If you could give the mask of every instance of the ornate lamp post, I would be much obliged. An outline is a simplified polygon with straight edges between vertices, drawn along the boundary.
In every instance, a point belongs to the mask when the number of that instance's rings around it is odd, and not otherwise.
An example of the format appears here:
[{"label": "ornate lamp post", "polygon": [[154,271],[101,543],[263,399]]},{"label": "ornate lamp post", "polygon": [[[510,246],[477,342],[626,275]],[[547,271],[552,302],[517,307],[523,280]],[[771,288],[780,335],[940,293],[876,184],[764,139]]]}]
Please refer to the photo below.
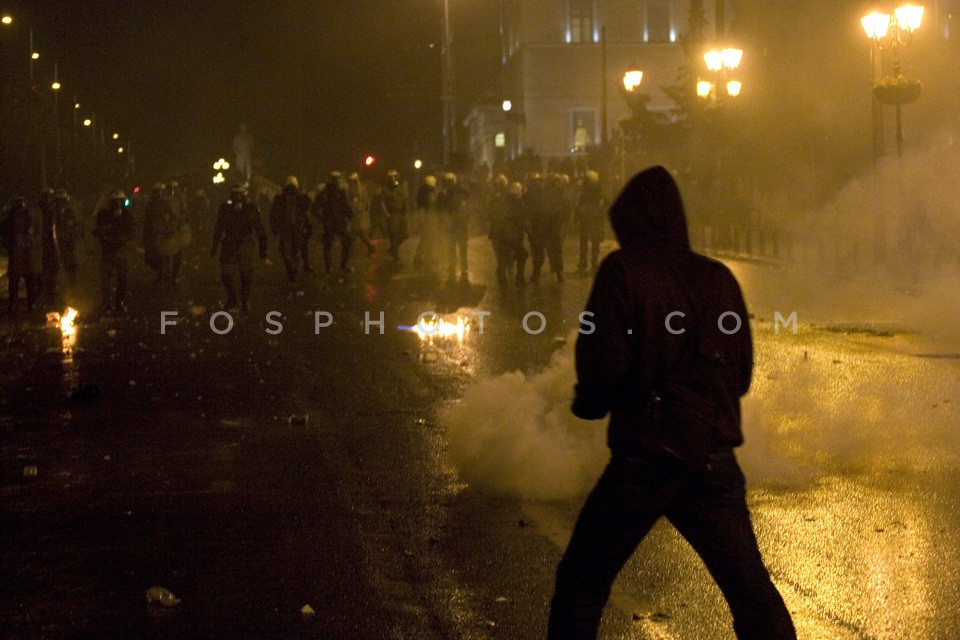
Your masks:
[{"label": "ornate lamp post", "polygon": [[[902,106],[917,101],[921,92],[921,84],[919,80],[905,77],[901,74],[900,57],[900,47],[910,44],[914,32],[920,28],[924,12],[924,6],[907,4],[898,8],[891,14],[874,12],[863,17],[861,23],[868,38],[872,41],[871,58],[874,82],[873,86],[874,104],[874,130],[875,150],[882,154],[882,114],[879,103],[895,106],[896,116],[896,133],[898,158],[903,156]],[[877,63],[879,59],[882,73],[882,54],[883,50],[890,50],[892,57],[892,65],[893,75],[877,78]]]},{"label": "ornate lamp post", "polygon": [[623,74],[621,91],[633,118],[621,122],[618,153],[619,159],[619,177],[622,181],[626,171],[626,159],[628,143],[635,143],[643,135],[646,113],[646,106],[650,98],[649,94],[641,93],[639,89],[644,76],[643,71],[635,67],[631,67]]},{"label": "ornate lamp post", "polygon": [[697,84],[697,94],[702,98],[707,99],[712,97],[716,103],[722,102],[725,97],[738,97],[742,89],[742,83],[732,77],[732,73],[739,67],[743,54],[743,49],[727,48],[720,50],[711,50],[704,54],[704,59],[707,69],[712,75],[712,80],[700,80]]}]

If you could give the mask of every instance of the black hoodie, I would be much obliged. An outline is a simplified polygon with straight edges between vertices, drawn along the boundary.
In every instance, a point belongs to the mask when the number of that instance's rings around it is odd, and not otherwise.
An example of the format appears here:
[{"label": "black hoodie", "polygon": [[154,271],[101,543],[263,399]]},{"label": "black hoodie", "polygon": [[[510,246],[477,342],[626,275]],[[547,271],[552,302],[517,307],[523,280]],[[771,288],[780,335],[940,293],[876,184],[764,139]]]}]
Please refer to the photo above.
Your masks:
[{"label": "black hoodie", "polygon": [[[698,345],[722,363],[719,374],[697,383],[697,392],[712,401],[732,417],[734,429],[714,443],[718,449],[741,444],[739,399],[749,389],[752,372],[752,340],[746,308],[737,281],[725,265],[691,251],[683,205],[675,180],[662,166],[641,172],[630,181],[610,209],[611,222],[621,248],[607,256],[599,268],[585,312],[576,346],[577,387],[572,412],[584,419],[600,419],[611,413],[608,443],[613,452],[663,449],[662,437],[651,429],[643,410],[652,392],[659,389],[668,376],[675,380],[685,373],[677,368],[679,361],[689,362],[688,338],[699,334]],[[720,316],[729,335],[717,329]]]}]

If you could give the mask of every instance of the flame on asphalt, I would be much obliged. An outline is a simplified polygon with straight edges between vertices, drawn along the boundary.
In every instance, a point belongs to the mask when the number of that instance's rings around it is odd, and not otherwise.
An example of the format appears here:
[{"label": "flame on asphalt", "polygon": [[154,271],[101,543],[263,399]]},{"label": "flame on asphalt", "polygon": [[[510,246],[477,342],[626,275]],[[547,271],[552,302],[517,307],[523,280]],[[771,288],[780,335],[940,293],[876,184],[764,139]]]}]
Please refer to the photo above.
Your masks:
[{"label": "flame on asphalt", "polygon": [[77,328],[76,320],[79,313],[75,308],[68,307],[62,315],[56,312],[52,312],[47,314],[46,318],[48,326],[55,327],[61,331],[61,342],[64,353],[71,352],[76,343],[78,326]]},{"label": "flame on asphalt", "polygon": [[448,321],[438,316],[434,315],[433,317],[420,319],[410,330],[417,334],[423,342],[429,341],[436,338],[450,339],[454,338],[458,341],[462,342],[469,333],[470,327],[470,323],[468,319],[460,316],[457,317],[455,322]]}]

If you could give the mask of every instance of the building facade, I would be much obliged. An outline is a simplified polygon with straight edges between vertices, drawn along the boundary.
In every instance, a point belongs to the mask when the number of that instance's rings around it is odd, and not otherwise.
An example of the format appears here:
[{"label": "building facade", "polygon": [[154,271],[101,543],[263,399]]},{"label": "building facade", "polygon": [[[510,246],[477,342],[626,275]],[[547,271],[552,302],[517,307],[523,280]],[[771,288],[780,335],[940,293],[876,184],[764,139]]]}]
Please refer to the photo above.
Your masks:
[{"label": "building facade", "polygon": [[[489,104],[474,111],[468,119],[473,153],[478,164],[512,159],[527,151],[547,159],[580,154],[609,138],[620,120],[630,115],[621,93],[623,76],[627,70],[641,70],[644,75],[639,91],[650,95],[649,109],[667,112],[674,106],[661,87],[675,85],[684,57],[681,41],[688,29],[689,0],[503,0],[501,7],[502,73],[502,97],[511,107],[496,116]],[[707,13],[715,9],[712,0],[703,3]]]}]

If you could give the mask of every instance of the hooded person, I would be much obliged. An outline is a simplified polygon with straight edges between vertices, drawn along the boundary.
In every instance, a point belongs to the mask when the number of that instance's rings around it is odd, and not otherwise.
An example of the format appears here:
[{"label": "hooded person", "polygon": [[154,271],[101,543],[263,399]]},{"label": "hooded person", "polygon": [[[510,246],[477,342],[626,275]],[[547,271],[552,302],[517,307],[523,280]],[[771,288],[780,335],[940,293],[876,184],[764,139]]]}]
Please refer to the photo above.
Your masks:
[{"label": "hooded person", "polygon": [[599,420],[609,415],[608,440],[612,458],[580,513],[570,543],[558,567],[547,638],[594,638],[612,583],[625,562],[660,517],[665,516],[701,557],[731,607],[734,631],[740,640],[795,640],[796,634],[788,612],[762,561],[746,504],[744,478],[732,450],[743,442],[740,424],[740,398],[750,387],[753,360],[752,341],[745,305],[737,281],[725,265],[691,251],[682,199],[672,176],[660,166],[635,175],[614,203],[609,216],[621,248],[607,256],[599,267],[576,344],[577,382],[572,410],[580,419]]}]

